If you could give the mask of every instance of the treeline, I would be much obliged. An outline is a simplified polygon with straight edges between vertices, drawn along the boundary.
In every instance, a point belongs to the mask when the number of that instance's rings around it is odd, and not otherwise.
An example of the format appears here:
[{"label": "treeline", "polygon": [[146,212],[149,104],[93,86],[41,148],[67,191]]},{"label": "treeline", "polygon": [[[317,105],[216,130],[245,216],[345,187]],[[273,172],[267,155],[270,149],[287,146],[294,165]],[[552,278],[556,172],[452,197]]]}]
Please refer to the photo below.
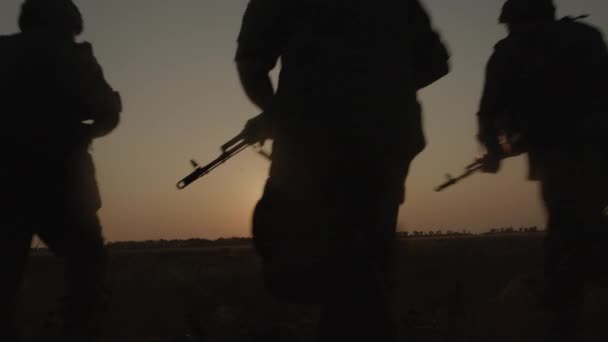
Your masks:
[{"label": "treeline", "polygon": [[484,234],[486,235],[503,234],[524,233],[537,233],[543,231],[538,228],[539,227],[534,226],[532,227],[521,227],[516,229],[512,227],[501,228],[497,229],[492,229],[488,232]]},{"label": "treeline", "polygon": [[397,232],[397,236],[400,238],[425,237],[460,237],[471,236],[476,235],[468,231],[437,230],[421,231],[413,230],[415,231],[405,231]]},{"label": "treeline", "polygon": [[[248,245],[252,243],[252,239],[248,237],[233,237],[229,238],[221,238],[213,240],[200,238],[194,238],[183,240],[167,240],[129,241],[119,241],[107,243],[107,247],[111,250],[150,249],[189,248],[214,247],[224,247]],[[440,237],[445,238],[494,235],[498,236],[503,235],[533,233],[537,233],[542,231],[537,227],[521,227],[517,228],[511,227],[498,228],[492,229],[484,233],[473,233],[467,230],[457,231],[452,230],[406,231],[397,232],[397,236],[402,239],[410,238],[431,237]],[[33,246],[34,251],[43,253],[47,252],[47,247],[43,246]]]},{"label": "treeline", "polygon": [[418,230],[410,231],[402,231],[397,233],[399,238],[426,237],[461,237],[487,235],[503,235],[514,234],[537,233],[542,231],[538,227],[535,226],[531,227],[518,227],[520,228],[508,227],[498,228],[492,229],[484,233],[476,234],[466,230],[459,231],[447,230],[439,230],[417,231]]},{"label": "treeline", "polygon": [[109,250],[139,249],[154,249],[177,248],[190,248],[231,246],[241,245],[251,243],[251,238],[235,237],[230,238],[221,238],[214,240],[195,238],[184,240],[165,240],[163,239],[159,240],[137,241],[119,241],[106,243]]}]

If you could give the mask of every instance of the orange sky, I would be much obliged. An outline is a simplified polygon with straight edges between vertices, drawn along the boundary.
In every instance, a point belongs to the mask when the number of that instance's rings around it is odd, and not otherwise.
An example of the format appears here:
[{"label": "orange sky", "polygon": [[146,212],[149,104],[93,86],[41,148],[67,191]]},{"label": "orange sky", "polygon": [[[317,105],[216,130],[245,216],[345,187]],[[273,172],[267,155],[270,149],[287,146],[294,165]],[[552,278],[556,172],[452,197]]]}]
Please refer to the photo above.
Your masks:
[{"label": "orange sky", "polygon": [[[187,160],[194,157],[202,164],[216,157],[220,145],[237,133],[247,119],[258,113],[242,94],[233,63],[236,37],[247,0],[76,0],[86,19],[86,33],[83,38],[91,42],[111,84],[122,93],[125,106],[122,123],[115,133],[95,143],[94,152],[104,204],[100,213],[108,240],[131,240],[187,238],[192,237],[248,236],[251,212],[265,180],[268,163],[252,151],[247,151],[182,192],[175,190],[175,183],[191,170]],[[451,229],[481,231],[492,227],[541,225],[544,219],[535,183],[527,182],[525,164],[522,158],[508,161],[500,176],[479,175],[443,193],[434,193],[433,188],[442,181],[445,172],[457,173],[479,152],[475,140],[475,117],[481,89],[484,66],[495,42],[506,34],[496,21],[502,0],[425,0],[425,4],[451,50],[453,72],[443,80],[422,92],[428,147],[414,163],[408,182],[408,202],[401,212],[400,225],[402,229],[419,230]],[[593,14],[589,20],[605,31],[608,26],[608,7],[605,0],[556,0],[562,14]],[[0,2],[0,33],[15,32],[18,0]]]}]

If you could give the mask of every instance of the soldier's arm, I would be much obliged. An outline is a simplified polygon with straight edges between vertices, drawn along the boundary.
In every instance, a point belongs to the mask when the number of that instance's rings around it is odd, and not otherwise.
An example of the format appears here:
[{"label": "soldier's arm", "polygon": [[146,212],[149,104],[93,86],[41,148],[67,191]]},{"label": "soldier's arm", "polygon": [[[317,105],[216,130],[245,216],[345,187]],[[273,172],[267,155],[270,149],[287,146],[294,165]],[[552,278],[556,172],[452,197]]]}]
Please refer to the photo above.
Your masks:
[{"label": "soldier's arm", "polygon": [[108,83],[105,78],[101,67],[94,56],[91,45],[87,43],[83,43],[78,46],[80,52],[80,64],[77,71],[80,73],[75,82],[76,90],[81,105],[88,115],[87,119],[92,121],[88,126],[88,133],[91,138],[103,137],[111,132],[118,126],[122,109],[122,104],[120,96]]},{"label": "soldier's arm", "polygon": [[430,19],[426,11],[418,0],[412,0],[410,3],[410,12],[412,48],[414,60],[414,71],[417,89],[421,89],[428,86],[448,74],[450,69],[449,64],[449,53],[439,34],[433,29]]},{"label": "soldier's arm", "polygon": [[236,57],[237,70],[244,90],[249,99],[264,112],[270,111],[274,98],[274,88],[269,73],[276,65],[281,54],[285,37],[285,30],[282,20],[282,4],[285,0],[278,1],[268,0],[251,0],[245,12],[238,40],[238,46]]},{"label": "soldier's arm", "polygon": [[501,74],[500,56],[495,52],[491,57],[486,66],[485,80],[479,110],[477,115],[478,119],[478,133],[477,137],[480,143],[485,146],[489,153],[497,154],[500,150],[500,146],[498,142],[498,133],[496,127],[496,122],[497,116],[501,114],[505,109],[505,96],[503,80]]},{"label": "soldier's arm", "polygon": [[274,88],[270,77],[267,70],[259,64],[254,62],[242,62],[237,64],[238,72],[241,84],[248,98],[263,112],[269,112],[274,98]]}]

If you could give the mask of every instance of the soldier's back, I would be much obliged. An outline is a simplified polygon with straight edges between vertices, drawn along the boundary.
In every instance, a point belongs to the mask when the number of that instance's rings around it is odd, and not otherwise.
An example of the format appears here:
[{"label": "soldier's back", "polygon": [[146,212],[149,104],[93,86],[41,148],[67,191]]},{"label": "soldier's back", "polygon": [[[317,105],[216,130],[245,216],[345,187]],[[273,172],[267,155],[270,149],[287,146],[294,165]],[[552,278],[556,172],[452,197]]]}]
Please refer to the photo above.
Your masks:
[{"label": "soldier's back", "polygon": [[21,34],[17,34],[6,36],[0,36],[0,74],[2,78],[0,82],[0,86],[2,99],[2,116],[5,121],[8,115],[14,109],[15,103],[19,100],[14,97],[23,93],[23,85],[27,83],[24,77],[19,77],[25,73],[24,67],[25,65],[24,60],[27,56],[26,52],[27,50],[25,40]]},{"label": "soldier's back", "polygon": [[559,21],[555,28],[555,45],[559,46],[562,53],[563,66],[569,74],[571,85],[577,90],[577,94],[585,104],[583,108],[590,110],[608,110],[608,100],[603,92],[608,81],[608,50],[602,33],[595,27],[582,21],[567,17]]},{"label": "soldier's back", "polygon": [[489,65],[490,73],[500,80],[507,95],[503,95],[509,102],[509,115],[517,122],[525,121],[532,144],[547,148],[548,144],[572,144],[577,142],[575,138],[577,128],[591,114],[608,110],[608,102],[602,93],[608,78],[608,54],[601,33],[594,27],[578,20],[567,17],[533,31],[520,34],[512,34],[497,44],[494,55]]},{"label": "soldier's back", "polygon": [[[432,32],[429,20],[418,1],[379,0],[335,1],[310,0],[302,2],[285,0],[277,7],[282,29],[276,41],[281,41],[281,72],[277,93],[277,112],[284,113],[279,120],[289,120],[293,128],[291,134],[316,132],[317,140],[327,136],[329,140],[358,140],[377,141],[385,136],[395,143],[397,136],[415,137],[408,140],[405,144],[421,145],[420,115],[416,97],[418,68],[415,60],[427,46],[420,46],[422,42],[439,46],[441,63],[447,65],[447,53],[436,35]],[[430,61],[437,57],[430,53],[428,57],[419,59]]]},{"label": "soldier's back", "polygon": [[11,144],[13,149],[38,147],[43,143],[59,142],[63,128],[74,118],[70,117],[75,111],[74,94],[70,90],[71,75],[74,71],[74,63],[78,58],[74,42],[58,39],[41,32],[4,36],[0,41],[2,48],[2,55],[0,62],[3,78],[0,82],[2,90],[2,106],[3,118],[11,130],[2,132],[3,137],[21,141],[23,145]]},{"label": "soldier's back", "polygon": [[289,17],[287,30],[290,36],[285,45],[285,51],[282,57],[282,86],[289,89],[315,89],[319,92],[331,92],[333,96],[347,95],[352,101],[351,92],[360,92],[360,95],[387,93],[391,88],[408,89],[411,93],[413,88],[411,58],[412,52],[408,40],[411,33],[408,28],[409,16],[409,1],[382,0],[374,1],[365,0],[351,1],[338,0],[332,1],[311,0],[302,3],[294,2],[286,11]]},{"label": "soldier's back", "polygon": [[496,47],[497,67],[502,69],[502,74],[508,77],[516,78],[512,87],[524,87],[518,92],[532,94],[536,96],[546,94],[539,99],[549,103],[540,103],[543,107],[555,102],[551,109],[567,111],[579,108],[581,103],[591,101],[598,93],[600,84],[606,82],[608,57],[602,34],[593,26],[568,17],[534,31],[520,34],[512,34],[507,38],[498,43]]},{"label": "soldier's back", "polygon": [[[11,168],[10,161],[16,161],[21,154],[27,153],[28,141],[26,127],[30,130],[36,130],[36,120],[31,120],[35,123],[28,128],[29,117],[37,111],[32,108],[39,102],[36,89],[39,85],[34,76],[40,73],[37,67],[31,63],[33,49],[22,33],[13,35],[0,37],[0,93],[1,101],[0,110],[2,114],[2,125],[10,129],[4,129],[0,134],[0,149],[9,162],[9,169]],[[5,167],[3,172],[7,171]]]},{"label": "soldier's back", "polygon": [[569,168],[573,165],[590,169],[599,168],[604,163],[599,161],[608,147],[603,136],[608,126],[608,100],[603,92],[608,81],[608,51],[600,31],[577,18],[566,17],[534,31],[523,34],[512,34],[497,44],[494,56],[489,65],[490,73],[502,82],[504,95],[510,105],[508,109],[509,119],[522,128],[528,142],[532,178],[536,179],[554,169]]},{"label": "soldier's back", "polygon": [[[68,173],[68,162],[75,143],[75,126],[79,120],[74,118],[77,112],[73,94],[69,89],[70,69],[75,57],[73,43],[54,39],[41,32],[0,37],[0,111],[4,129],[0,133],[0,151],[3,157],[2,177],[15,180],[6,186],[3,198],[12,198],[15,204],[36,194],[36,202],[47,202],[50,198],[41,198],[47,196],[57,199],[58,194],[64,192],[65,178]],[[41,167],[44,171],[44,177],[41,176]]]}]

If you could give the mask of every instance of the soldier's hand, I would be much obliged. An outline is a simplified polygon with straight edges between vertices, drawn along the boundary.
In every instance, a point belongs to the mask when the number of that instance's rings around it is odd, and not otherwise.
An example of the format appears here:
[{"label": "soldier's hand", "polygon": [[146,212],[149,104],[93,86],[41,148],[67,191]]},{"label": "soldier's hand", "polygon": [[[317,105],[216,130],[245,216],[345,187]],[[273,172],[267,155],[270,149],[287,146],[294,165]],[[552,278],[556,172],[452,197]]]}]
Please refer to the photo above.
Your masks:
[{"label": "soldier's hand", "polygon": [[250,144],[254,144],[259,143],[263,145],[266,140],[272,138],[272,125],[271,120],[268,114],[262,113],[248,121],[242,133],[241,133],[245,141]]},{"label": "soldier's hand", "polygon": [[492,173],[492,174],[496,173],[500,170],[502,158],[500,156],[493,154],[489,154],[485,156],[479,161],[482,163],[482,172],[487,173]]}]

